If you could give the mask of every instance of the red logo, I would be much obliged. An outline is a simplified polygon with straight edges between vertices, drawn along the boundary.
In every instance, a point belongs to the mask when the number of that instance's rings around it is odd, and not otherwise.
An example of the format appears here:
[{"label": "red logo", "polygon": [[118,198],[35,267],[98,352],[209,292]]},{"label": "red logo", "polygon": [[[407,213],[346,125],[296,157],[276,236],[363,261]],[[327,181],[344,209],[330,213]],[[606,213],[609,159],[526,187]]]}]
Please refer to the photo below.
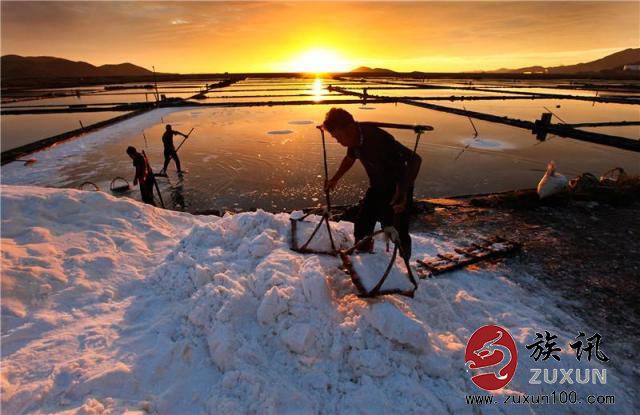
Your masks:
[{"label": "red logo", "polygon": [[472,375],[471,380],[480,388],[489,391],[500,389],[507,385],[513,377],[516,371],[518,354],[515,342],[506,329],[495,325],[487,325],[476,330],[468,341],[465,351],[465,366],[468,372]]}]

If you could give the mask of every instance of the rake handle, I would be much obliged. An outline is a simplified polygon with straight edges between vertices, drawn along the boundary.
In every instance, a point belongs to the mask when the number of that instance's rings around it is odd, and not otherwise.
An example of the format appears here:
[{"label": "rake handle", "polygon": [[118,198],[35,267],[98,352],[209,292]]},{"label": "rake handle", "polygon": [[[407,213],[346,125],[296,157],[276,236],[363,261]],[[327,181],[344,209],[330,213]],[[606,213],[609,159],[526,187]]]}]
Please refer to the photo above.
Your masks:
[{"label": "rake handle", "polygon": [[192,128],[176,149],[175,152],[177,153],[178,151],[186,141],[189,137],[192,132],[193,132],[194,128]]},{"label": "rake handle", "polygon": [[[328,180],[328,165],[326,149],[326,143],[324,130],[321,126],[317,126],[321,133],[322,144],[323,148],[323,156],[324,168],[325,184]],[[325,191],[325,196],[327,203],[327,208],[330,214],[331,208],[330,192],[327,188]]]}]

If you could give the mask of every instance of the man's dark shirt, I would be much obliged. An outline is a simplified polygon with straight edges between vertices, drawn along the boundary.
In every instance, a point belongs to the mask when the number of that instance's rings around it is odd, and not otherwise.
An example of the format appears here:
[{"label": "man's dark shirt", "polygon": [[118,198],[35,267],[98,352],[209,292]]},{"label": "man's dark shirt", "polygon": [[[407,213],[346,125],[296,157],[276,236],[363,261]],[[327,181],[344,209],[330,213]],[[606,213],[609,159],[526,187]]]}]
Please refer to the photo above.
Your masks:
[{"label": "man's dark shirt", "polygon": [[170,131],[165,131],[162,137],[162,141],[164,145],[164,150],[167,151],[171,151],[175,150],[173,140],[174,131],[172,130]]},{"label": "man's dark shirt", "polygon": [[137,153],[133,159],[133,165],[136,169],[135,175],[138,180],[142,185],[146,180],[146,164],[143,154]]},{"label": "man's dark shirt", "polygon": [[370,181],[370,187],[380,189],[395,189],[395,185],[399,183],[405,171],[406,165],[413,155],[412,151],[395,140],[393,136],[385,131],[375,126],[365,122],[359,123],[361,144],[356,147],[349,147],[347,153],[347,157],[354,159],[360,159],[365,169]]}]

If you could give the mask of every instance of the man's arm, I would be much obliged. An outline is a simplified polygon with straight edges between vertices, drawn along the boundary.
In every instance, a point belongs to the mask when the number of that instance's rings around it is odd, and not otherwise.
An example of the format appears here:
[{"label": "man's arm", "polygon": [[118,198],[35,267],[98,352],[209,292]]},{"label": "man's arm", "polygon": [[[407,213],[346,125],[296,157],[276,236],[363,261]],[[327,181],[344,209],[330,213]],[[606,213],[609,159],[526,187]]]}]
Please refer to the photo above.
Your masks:
[{"label": "man's arm", "polygon": [[[409,189],[413,186],[421,167],[422,159],[418,154],[411,152],[409,157],[403,174],[396,187],[396,191],[391,203],[394,212],[399,213],[404,211],[408,202],[407,199]],[[406,152],[411,150],[405,148]]]},{"label": "man's arm", "polygon": [[328,191],[334,189],[338,182],[351,168],[355,162],[355,160],[347,155],[343,159],[337,171],[332,178],[325,183],[325,191]]},{"label": "man's arm", "polygon": [[175,130],[174,130],[173,131],[174,135],[181,135],[186,138],[188,136],[183,133]]},{"label": "man's arm", "polygon": [[143,164],[141,163],[136,163],[136,170],[134,179],[133,183],[134,187],[136,184],[137,186],[139,179],[141,183],[145,178],[145,169]]}]

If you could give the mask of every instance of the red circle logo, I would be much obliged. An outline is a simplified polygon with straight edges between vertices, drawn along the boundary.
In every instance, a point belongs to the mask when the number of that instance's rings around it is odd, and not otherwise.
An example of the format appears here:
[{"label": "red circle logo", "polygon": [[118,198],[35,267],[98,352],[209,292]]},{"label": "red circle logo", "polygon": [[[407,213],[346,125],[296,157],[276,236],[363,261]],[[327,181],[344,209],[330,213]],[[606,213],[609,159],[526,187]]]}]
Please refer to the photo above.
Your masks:
[{"label": "red circle logo", "polygon": [[491,391],[503,388],[510,382],[516,372],[518,354],[515,342],[506,329],[495,325],[487,325],[476,330],[468,341],[465,351],[465,369],[470,373],[472,382],[484,390]]}]

